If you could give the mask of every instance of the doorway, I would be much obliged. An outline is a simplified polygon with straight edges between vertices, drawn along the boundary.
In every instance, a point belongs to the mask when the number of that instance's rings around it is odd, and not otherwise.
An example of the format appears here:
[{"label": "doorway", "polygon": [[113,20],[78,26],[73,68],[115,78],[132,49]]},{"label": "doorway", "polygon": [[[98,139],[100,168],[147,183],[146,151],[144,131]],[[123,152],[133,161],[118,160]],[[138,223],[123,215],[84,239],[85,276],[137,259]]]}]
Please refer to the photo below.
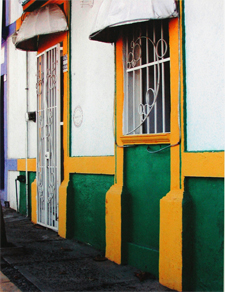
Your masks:
[{"label": "doorway", "polygon": [[58,232],[58,191],[61,180],[60,175],[61,171],[60,138],[60,85],[61,81],[60,76],[60,44],[59,44],[45,51],[37,56],[37,127],[37,213],[37,223],[54,230]]}]

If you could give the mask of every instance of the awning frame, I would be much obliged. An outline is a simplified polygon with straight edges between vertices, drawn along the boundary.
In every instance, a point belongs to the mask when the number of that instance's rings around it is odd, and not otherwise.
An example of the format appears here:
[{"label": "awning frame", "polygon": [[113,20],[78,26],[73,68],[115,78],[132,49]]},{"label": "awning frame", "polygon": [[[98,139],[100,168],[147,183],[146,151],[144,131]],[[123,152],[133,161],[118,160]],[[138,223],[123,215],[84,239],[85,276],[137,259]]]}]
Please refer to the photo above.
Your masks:
[{"label": "awning frame", "polygon": [[69,30],[66,17],[64,13],[60,7],[56,4],[49,4],[35,10],[28,14],[28,15],[24,20],[19,30],[14,34],[13,38],[13,42],[17,49],[28,51],[37,51],[38,49],[39,40],[42,36],[50,34],[56,34],[67,31]]},{"label": "awning frame", "polygon": [[123,26],[141,22],[146,22],[150,20],[162,19],[178,17],[178,6],[176,0],[111,0],[103,0],[89,37],[90,40],[94,40],[104,42],[115,42],[118,34],[119,29]]}]

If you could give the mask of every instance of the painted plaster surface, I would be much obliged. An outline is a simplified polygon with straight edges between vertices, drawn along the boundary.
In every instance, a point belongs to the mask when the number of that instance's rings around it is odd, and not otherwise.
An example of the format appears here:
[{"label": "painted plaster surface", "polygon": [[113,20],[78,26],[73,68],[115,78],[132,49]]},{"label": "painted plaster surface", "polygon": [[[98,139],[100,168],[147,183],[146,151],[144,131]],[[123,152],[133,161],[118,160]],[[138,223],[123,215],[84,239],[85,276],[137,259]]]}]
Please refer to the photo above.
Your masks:
[{"label": "painted plaster surface", "polygon": [[182,212],[183,190],[171,190],[168,194],[160,200],[160,231],[159,270],[159,282],[163,285],[170,288],[178,291],[182,291],[182,226]]},{"label": "painted plaster surface", "polygon": [[[88,5],[81,6],[80,1],[72,1],[72,26],[71,30],[72,46],[72,62],[71,66],[72,84],[71,123],[72,137],[72,156],[101,156],[114,154],[113,123],[114,81],[114,46],[110,44],[101,43],[89,40],[89,35],[98,11],[100,5],[102,1],[96,0],[92,8]],[[77,122],[74,122],[74,116],[82,116]],[[77,107],[77,115],[74,112]]]},{"label": "painted plaster surface", "polygon": [[[16,195],[16,191],[15,180],[19,174],[19,172],[17,171],[8,171],[8,179],[7,196],[7,201],[11,202],[10,203],[10,208],[14,209],[15,211],[17,208]],[[17,186],[18,196],[18,202],[19,204],[20,195],[20,191],[19,182]]]},{"label": "painted plaster surface", "polygon": [[[7,79],[8,83],[8,131],[8,158],[26,158],[26,120],[25,122],[26,105],[26,52],[15,49],[10,36],[8,41],[9,59]],[[28,56],[28,104],[28,111],[36,111],[36,53],[29,53]],[[28,122],[28,157],[32,158],[36,157],[36,123],[32,122]]]},{"label": "painted plaster surface", "polygon": [[1,63],[2,65],[5,61],[5,47],[2,47],[1,50]]},{"label": "painted plaster surface", "polygon": [[220,178],[186,178],[185,185],[186,192],[184,197],[187,203],[188,209],[185,209],[184,214],[184,223],[183,240],[184,244],[183,251],[183,289],[186,291],[223,291],[223,270],[224,230],[224,179]]},{"label": "painted plaster surface", "polygon": [[74,174],[70,174],[70,181],[68,189],[67,210],[67,238],[73,238],[88,243],[92,245],[96,248],[105,251],[105,199],[106,193],[114,182],[114,176],[100,175],[92,175]]},{"label": "painted plaster surface", "polygon": [[[128,261],[128,263],[141,269],[152,273],[158,277],[159,238],[159,209],[160,199],[168,193],[170,189],[170,150],[166,150],[155,154],[149,154],[147,151],[147,145],[130,148],[125,150],[124,167],[124,191],[122,196],[123,224],[124,256],[127,248],[128,248],[127,259],[123,259]],[[151,151],[158,150],[160,146],[151,145]]]},{"label": "painted plaster surface", "polygon": [[[36,52],[29,52],[28,57],[28,74],[29,78],[28,81],[28,89],[29,87],[28,94],[28,111],[31,112],[36,111],[37,107],[36,88],[36,82],[37,61]],[[37,124],[32,121],[31,120],[28,124],[28,158],[35,158],[37,154]]]},{"label": "painted plaster surface", "polygon": [[208,0],[186,0],[184,5],[185,7],[186,53],[186,70],[187,76],[186,80],[187,88],[187,94],[186,98],[187,106],[187,148],[189,151],[202,150],[224,150],[224,86],[225,82],[224,75],[224,9],[224,0],[218,0],[214,1]]},{"label": "painted plaster surface", "polygon": [[6,0],[6,2],[9,2],[9,8],[10,13],[9,22],[10,24],[16,21],[23,13],[23,9],[21,4],[22,2],[22,0],[12,0],[10,1]]},{"label": "painted plaster surface", "polygon": [[[20,191],[19,210],[21,214],[26,215],[26,184],[24,183],[19,183],[18,181],[18,187],[20,190]],[[28,172],[28,216],[31,217],[31,185],[35,179],[36,177],[36,173],[34,172]],[[25,175],[25,172],[20,172],[20,175]]]},{"label": "painted plaster surface", "polygon": [[25,151],[26,129],[25,117],[26,107],[26,66],[26,53],[22,51],[16,50],[14,45],[13,45],[11,37],[8,40],[8,53],[10,57],[8,59],[8,72],[7,76],[8,90],[7,102],[8,118],[8,154],[8,158],[25,158]]}]

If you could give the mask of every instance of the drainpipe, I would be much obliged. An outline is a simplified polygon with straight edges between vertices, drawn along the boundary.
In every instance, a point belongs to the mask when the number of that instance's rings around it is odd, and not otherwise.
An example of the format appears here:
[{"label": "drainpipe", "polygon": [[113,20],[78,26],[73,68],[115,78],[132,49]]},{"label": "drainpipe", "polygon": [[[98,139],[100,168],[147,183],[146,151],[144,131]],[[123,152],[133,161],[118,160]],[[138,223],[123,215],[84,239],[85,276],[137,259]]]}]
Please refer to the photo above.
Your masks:
[{"label": "drainpipe", "polygon": [[[28,160],[28,118],[26,118],[26,158],[25,162],[26,176],[25,183],[26,181],[26,215],[28,218],[28,166],[27,168]],[[28,89],[29,91],[28,84],[28,51],[26,51],[26,89],[25,87],[26,93],[26,115],[28,115],[28,110],[29,106],[28,101]]]}]

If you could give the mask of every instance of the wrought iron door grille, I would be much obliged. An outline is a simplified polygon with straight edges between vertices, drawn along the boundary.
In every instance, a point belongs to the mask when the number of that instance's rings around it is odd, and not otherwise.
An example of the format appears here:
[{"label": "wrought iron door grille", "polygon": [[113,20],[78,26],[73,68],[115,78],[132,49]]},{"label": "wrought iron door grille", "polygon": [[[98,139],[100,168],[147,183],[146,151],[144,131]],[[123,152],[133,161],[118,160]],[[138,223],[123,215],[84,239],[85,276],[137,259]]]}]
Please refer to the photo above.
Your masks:
[{"label": "wrought iron door grille", "polygon": [[59,90],[60,86],[60,63],[59,59],[60,55],[60,50],[59,46],[54,47],[37,57],[37,86],[36,84],[37,92],[37,190],[38,212],[38,222],[46,226],[57,230],[58,226],[58,190],[60,179],[59,138],[59,98],[60,94]]}]

